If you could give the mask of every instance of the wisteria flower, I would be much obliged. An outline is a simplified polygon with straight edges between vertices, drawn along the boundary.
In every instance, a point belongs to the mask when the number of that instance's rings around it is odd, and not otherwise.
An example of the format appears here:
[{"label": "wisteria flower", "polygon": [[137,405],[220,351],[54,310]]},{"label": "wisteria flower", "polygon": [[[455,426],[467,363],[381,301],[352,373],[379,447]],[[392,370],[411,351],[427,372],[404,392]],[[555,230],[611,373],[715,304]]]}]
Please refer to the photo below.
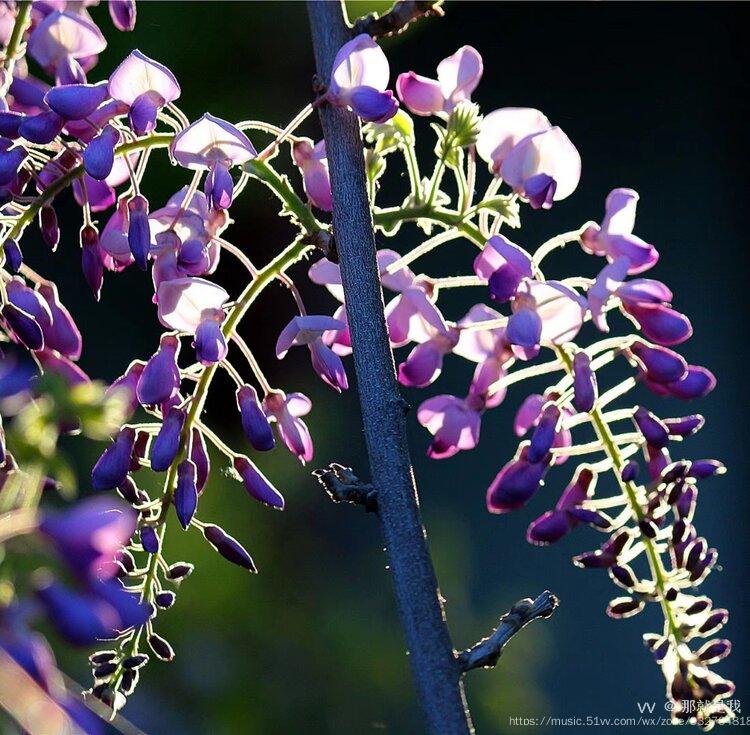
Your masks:
[{"label": "wisteria flower", "polygon": [[205,194],[211,206],[215,209],[227,209],[231,204],[233,196],[233,183],[229,170],[231,166],[241,164],[257,156],[257,152],[245,134],[233,125],[206,112],[201,118],[179,133],[172,142],[170,150],[173,159],[183,167],[196,170],[204,169],[208,170],[205,186]]},{"label": "wisteria flower", "polygon": [[315,144],[307,138],[303,138],[294,142],[292,149],[292,154],[294,162],[299,168],[302,174],[304,190],[312,205],[326,212],[332,211],[332,197],[329,168],[326,154],[325,141],[322,140]]},{"label": "wisteria flower", "polygon": [[587,293],[588,301],[594,323],[601,331],[608,331],[606,319],[606,307],[611,296],[619,297],[621,310],[639,327],[646,338],[660,345],[668,346],[678,344],[688,339],[692,333],[692,327],[687,317],[671,308],[672,292],[661,282],[650,279],[635,279],[626,282],[625,278],[630,267],[630,261],[624,256],[604,267]]},{"label": "wisteria flower", "polygon": [[396,82],[396,88],[399,98],[413,113],[425,116],[435,114],[446,116],[462,101],[468,100],[480,81],[483,70],[482,56],[472,46],[463,46],[456,53],[440,62],[437,68],[437,80],[422,76],[410,71],[399,75]]},{"label": "wisteria flower", "polygon": [[134,50],[113,72],[109,80],[109,93],[112,98],[128,106],[130,126],[137,135],[147,134],[155,128],[157,115],[160,109],[180,96],[181,89],[173,73],[165,66],[147,56],[138,50]]},{"label": "wisteria flower", "polygon": [[479,156],[489,164],[492,171],[495,175],[499,175],[501,167],[511,150],[522,140],[528,136],[548,129],[552,126],[546,116],[538,110],[531,108],[512,108],[508,107],[496,110],[486,115],[482,120],[479,134],[476,143],[476,149]]},{"label": "wisteria flower", "polygon": [[597,476],[587,465],[581,465],[577,469],[574,477],[570,484],[566,487],[554,509],[545,513],[530,524],[527,533],[527,540],[531,543],[539,545],[551,544],[559,540],[582,521],[581,514],[583,503],[594,494]]},{"label": "wisteria flower", "polygon": [[460,451],[473,449],[479,441],[481,422],[481,412],[485,406],[478,396],[471,394],[464,399],[451,395],[439,395],[422,402],[417,412],[417,420],[434,436],[427,454],[434,459],[441,459],[453,456]]},{"label": "wisteria flower", "polygon": [[[71,61],[75,61],[74,66],[80,68],[78,61],[93,61],[106,47],[106,41],[101,32],[85,13],[53,11],[47,15],[31,34],[28,41],[28,52],[41,66],[62,79],[72,81],[71,76],[84,73],[67,71]],[[82,81],[79,77],[76,81]]]},{"label": "wisteria flower", "polygon": [[509,301],[516,293],[523,279],[532,277],[533,267],[531,258],[527,252],[500,234],[490,238],[481,253],[474,260],[474,271],[481,278],[487,279],[491,298],[501,303]]},{"label": "wisteria flower", "polygon": [[585,312],[585,301],[574,291],[561,283],[553,281],[542,282],[526,279],[519,286],[518,291],[512,302],[513,315],[509,319],[506,331],[506,337],[517,357],[526,360],[531,359],[537,355],[541,345],[559,345],[572,340],[581,328]]},{"label": "wisteria flower", "polygon": [[531,134],[516,144],[504,160],[500,168],[500,175],[516,193],[528,200],[533,209],[549,209],[554,201],[565,199],[576,189],[581,175],[581,156],[570,140],[560,128],[555,126],[541,132]]},{"label": "wisteria flower", "polygon": [[342,46],[334,59],[331,77],[325,99],[333,105],[349,108],[364,121],[382,123],[393,117],[398,109],[398,102],[391,91],[386,89],[390,74],[388,61],[384,53],[372,38],[366,34],[360,34]]},{"label": "wisteria flower", "polygon": [[658,261],[659,255],[654,247],[633,234],[638,196],[633,189],[619,188],[609,193],[605,205],[605,216],[600,226],[593,223],[586,228],[581,236],[581,243],[584,250],[593,255],[605,256],[610,263],[621,257],[627,258],[629,262],[628,274],[637,274],[649,269]]},{"label": "wisteria flower", "polygon": [[313,454],[313,445],[309,430],[307,426],[301,417],[307,415],[311,409],[312,403],[308,397],[300,393],[292,393],[288,395],[280,391],[274,391],[265,396],[263,403],[263,408],[267,416],[276,423],[281,439],[290,452],[296,456],[302,464],[311,461]]},{"label": "wisteria flower", "polygon": [[323,381],[339,392],[348,388],[348,382],[346,374],[341,358],[323,342],[322,337],[325,332],[333,330],[337,331],[343,329],[346,325],[332,317],[324,316],[297,316],[292,319],[279,335],[276,345],[276,354],[279,359],[283,359],[291,347],[305,345],[310,349],[313,368]]}]

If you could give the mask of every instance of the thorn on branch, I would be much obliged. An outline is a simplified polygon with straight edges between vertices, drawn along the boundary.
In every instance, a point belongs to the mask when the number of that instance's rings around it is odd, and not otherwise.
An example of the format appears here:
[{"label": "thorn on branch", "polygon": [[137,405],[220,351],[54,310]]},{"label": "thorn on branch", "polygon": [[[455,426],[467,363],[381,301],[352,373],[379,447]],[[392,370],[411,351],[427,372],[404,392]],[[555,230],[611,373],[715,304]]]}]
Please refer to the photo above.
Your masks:
[{"label": "thorn on branch", "polygon": [[399,34],[412,22],[422,17],[436,16],[441,17],[445,14],[441,6],[443,0],[401,0],[395,3],[390,10],[383,15],[372,13],[362,18],[358,19],[353,28],[354,35],[365,33],[374,38]]},{"label": "thorn on branch", "polygon": [[558,605],[559,601],[557,597],[549,591],[545,591],[534,600],[525,598],[516,603],[501,619],[497,627],[490,636],[482,640],[469,649],[457,654],[460,667],[464,673],[472,669],[495,667],[506,645],[522,628],[535,619],[550,617]]},{"label": "thorn on branch", "polygon": [[377,512],[377,493],[372,485],[361,482],[350,468],[345,467],[337,463],[331,463],[325,468],[316,470],[312,473],[323,487],[333,502],[346,502],[363,506],[367,512]]}]

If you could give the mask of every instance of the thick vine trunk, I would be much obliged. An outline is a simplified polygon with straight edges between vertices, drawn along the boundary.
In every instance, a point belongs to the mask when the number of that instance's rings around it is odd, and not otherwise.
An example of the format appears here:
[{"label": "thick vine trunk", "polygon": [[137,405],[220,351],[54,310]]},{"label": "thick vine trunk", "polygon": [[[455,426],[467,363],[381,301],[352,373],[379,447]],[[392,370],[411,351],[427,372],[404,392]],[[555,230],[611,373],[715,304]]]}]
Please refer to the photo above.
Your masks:
[{"label": "thick vine trunk", "polygon": [[[373,226],[367,192],[362,139],[358,118],[351,113],[324,104],[319,111],[325,137],[333,191],[333,227],[340,263],[372,483],[377,492],[379,514],[399,613],[418,696],[431,733],[464,735],[473,731],[463,691],[460,667],[451,643],[422,521],[406,436],[404,400],[400,397],[385,323],[383,297],[379,279]],[[318,75],[327,82],[336,52],[351,36],[340,3],[311,0],[308,4]]]}]

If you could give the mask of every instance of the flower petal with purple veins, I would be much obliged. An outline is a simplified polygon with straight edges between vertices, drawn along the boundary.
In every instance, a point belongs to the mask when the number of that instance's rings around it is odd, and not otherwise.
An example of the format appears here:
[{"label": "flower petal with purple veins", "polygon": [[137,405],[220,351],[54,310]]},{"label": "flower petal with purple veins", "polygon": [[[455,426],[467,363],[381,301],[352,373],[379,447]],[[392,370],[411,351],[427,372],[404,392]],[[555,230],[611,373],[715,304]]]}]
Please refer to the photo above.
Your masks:
[{"label": "flower petal with purple veins", "polygon": [[141,96],[148,93],[156,93],[163,100],[162,105],[179,98],[181,92],[180,87],[173,73],[164,65],[150,58],[136,49],[120,64],[110,76],[109,81],[109,92],[111,97],[128,105],[132,105]]},{"label": "flower petal with purple veins", "polygon": [[541,132],[550,128],[550,122],[539,110],[528,108],[502,108],[485,115],[482,121],[476,145],[478,155],[490,164],[490,168],[497,175],[505,160],[516,145],[530,135]]},{"label": "flower petal with purple veins", "polygon": [[28,52],[42,67],[51,70],[67,57],[78,59],[95,56],[106,48],[106,40],[96,25],[82,14],[70,12],[53,11],[46,16],[42,22],[38,24],[29,37],[28,42]]},{"label": "flower petal with purple veins", "polygon": [[207,113],[176,135],[170,147],[171,156],[177,164],[190,169],[209,169],[216,161],[227,165],[238,165],[256,157],[257,152],[245,134],[233,125],[221,119]]}]

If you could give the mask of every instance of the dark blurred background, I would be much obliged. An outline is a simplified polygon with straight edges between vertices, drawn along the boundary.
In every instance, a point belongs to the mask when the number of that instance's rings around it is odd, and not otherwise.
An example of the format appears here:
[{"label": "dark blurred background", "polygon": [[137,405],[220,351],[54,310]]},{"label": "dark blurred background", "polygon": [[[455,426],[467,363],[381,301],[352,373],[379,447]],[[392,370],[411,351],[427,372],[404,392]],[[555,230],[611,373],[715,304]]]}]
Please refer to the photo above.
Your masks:
[{"label": "dark blurred background", "polygon": [[[573,196],[543,214],[523,210],[524,229],[511,237],[527,248],[602,215],[605,195],[615,186],[631,186],[641,193],[636,232],[659,248],[662,260],[650,275],[668,283],[695,326],[695,336],[683,349],[690,361],[707,364],[720,378],[716,391],[697,407],[674,406],[674,415],[699,409],[708,418],[706,429],[684,446],[687,456],[719,457],[730,467],[727,477],[704,483],[696,525],[720,551],[723,569],[712,575],[704,591],[734,614],[726,630],[736,648],[720,671],[737,681],[740,702],[747,691],[747,545],[748,491],[746,370],[748,93],[747,5],[739,4],[447,2],[445,19],[419,23],[399,38],[384,42],[393,75],[410,69],[433,77],[436,63],[466,43],[484,55],[485,77],[474,96],[485,112],[504,106],[536,106],[568,133],[584,161],[582,182]],[[336,460],[367,476],[356,392],[338,397],[313,376],[304,353],[293,353],[280,365],[273,356],[274,338],[293,313],[288,294],[274,287],[256,306],[242,328],[276,386],[306,392],[315,402],[309,421],[317,447],[312,467],[302,468],[283,449],[261,460],[285,495],[289,508],[281,515],[249,502],[240,487],[217,472],[201,501],[200,517],[220,523],[249,546],[262,573],[252,577],[222,561],[196,534],[170,529],[165,548],[170,562],[181,557],[196,562],[198,570],[181,589],[175,608],[159,615],[159,630],[178,651],[173,664],[151,663],[124,714],[147,733],[414,733],[422,730],[376,521],[353,508],[332,506],[308,471]],[[598,545],[602,538],[584,528],[550,550],[531,547],[524,540],[527,523],[553,504],[570,471],[556,472],[526,511],[496,518],[485,510],[485,487],[516,447],[510,422],[526,388],[517,385],[503,406],[485,416],[479,449],[439,463],[425,457],[428,435],[410,418],[411,443],[424,517],[455,643],[461,648],[490,631],[500,614],[519,598],[551,588],[563,599],[558,614],[515,639],[496,671],[472,673],[466,687],[479,733],[517,732],[508,717],[638,717],[638,702],[656,702],[656,714],[663,713],[663,676],[641,644],[641,633],[661,629],[656,609],[619,623],[606,617],[603,609],[616,590],[603,574],[574,569],[570,556]],[[133,46],[171,67],[184,87],[179,104],[192,120],[207,110],[228,120],[261,119],[282,125],[310,98],[313,64],[304,4],[294,2],[140,2],[137,29],[130,36],[113,32],[94,78],[104,78]],[[58,281],[63,299],[80,321],[86,339],[82,365],[93,376],[111,381],[136,357],[145,358],[154,351],[159,335],[149,278],[134,269],[107,278],[101,304],[95,309],[76,264],[78,216],[72,207],[60,212],[66,237],[53,260],[39,247],[31,263]],[[289,241],[293,231],[276,216],[276,202],[259,184],[251,183],[231,210],[235,223],[226,235],[262,265]],[[218,381],[206,418],[231,443],[242,445],[231,387]],[[157,153],[146,187],[154,209],[189,178]],[[471,371],[460,360],[451,360],[436,386],[405,394],[414,406],[433,393],[464,391]],[[431,276],[466,272],[474,253],[456,242],[422,264]],[[307,282],[303,265],[294,271],[313,313],[333,311],[333,299]],[[550,259],[550,273],[596,266],[573,251]],[[85,655],[71,650],[62,657],[67,672],[86,685]],[[423,168],[428,171],[433,139],[426,122],[417,120]],[[227,255],[217,277],[235,294],[242,284]],[[70,443],[84,478],[98,452]],[[403,250],[420,242],[418,229],[403,227],[394,244]],[[446,311],[454,319],[468,303],[457,300]],[[353,3],[350,16],[370,10],[373,3]],[[309,120],[303,131],[318,139],[317,121]],[[92,11],[108,29],[105,7]],[[386,186],[403,187],[392,171]]]}]

